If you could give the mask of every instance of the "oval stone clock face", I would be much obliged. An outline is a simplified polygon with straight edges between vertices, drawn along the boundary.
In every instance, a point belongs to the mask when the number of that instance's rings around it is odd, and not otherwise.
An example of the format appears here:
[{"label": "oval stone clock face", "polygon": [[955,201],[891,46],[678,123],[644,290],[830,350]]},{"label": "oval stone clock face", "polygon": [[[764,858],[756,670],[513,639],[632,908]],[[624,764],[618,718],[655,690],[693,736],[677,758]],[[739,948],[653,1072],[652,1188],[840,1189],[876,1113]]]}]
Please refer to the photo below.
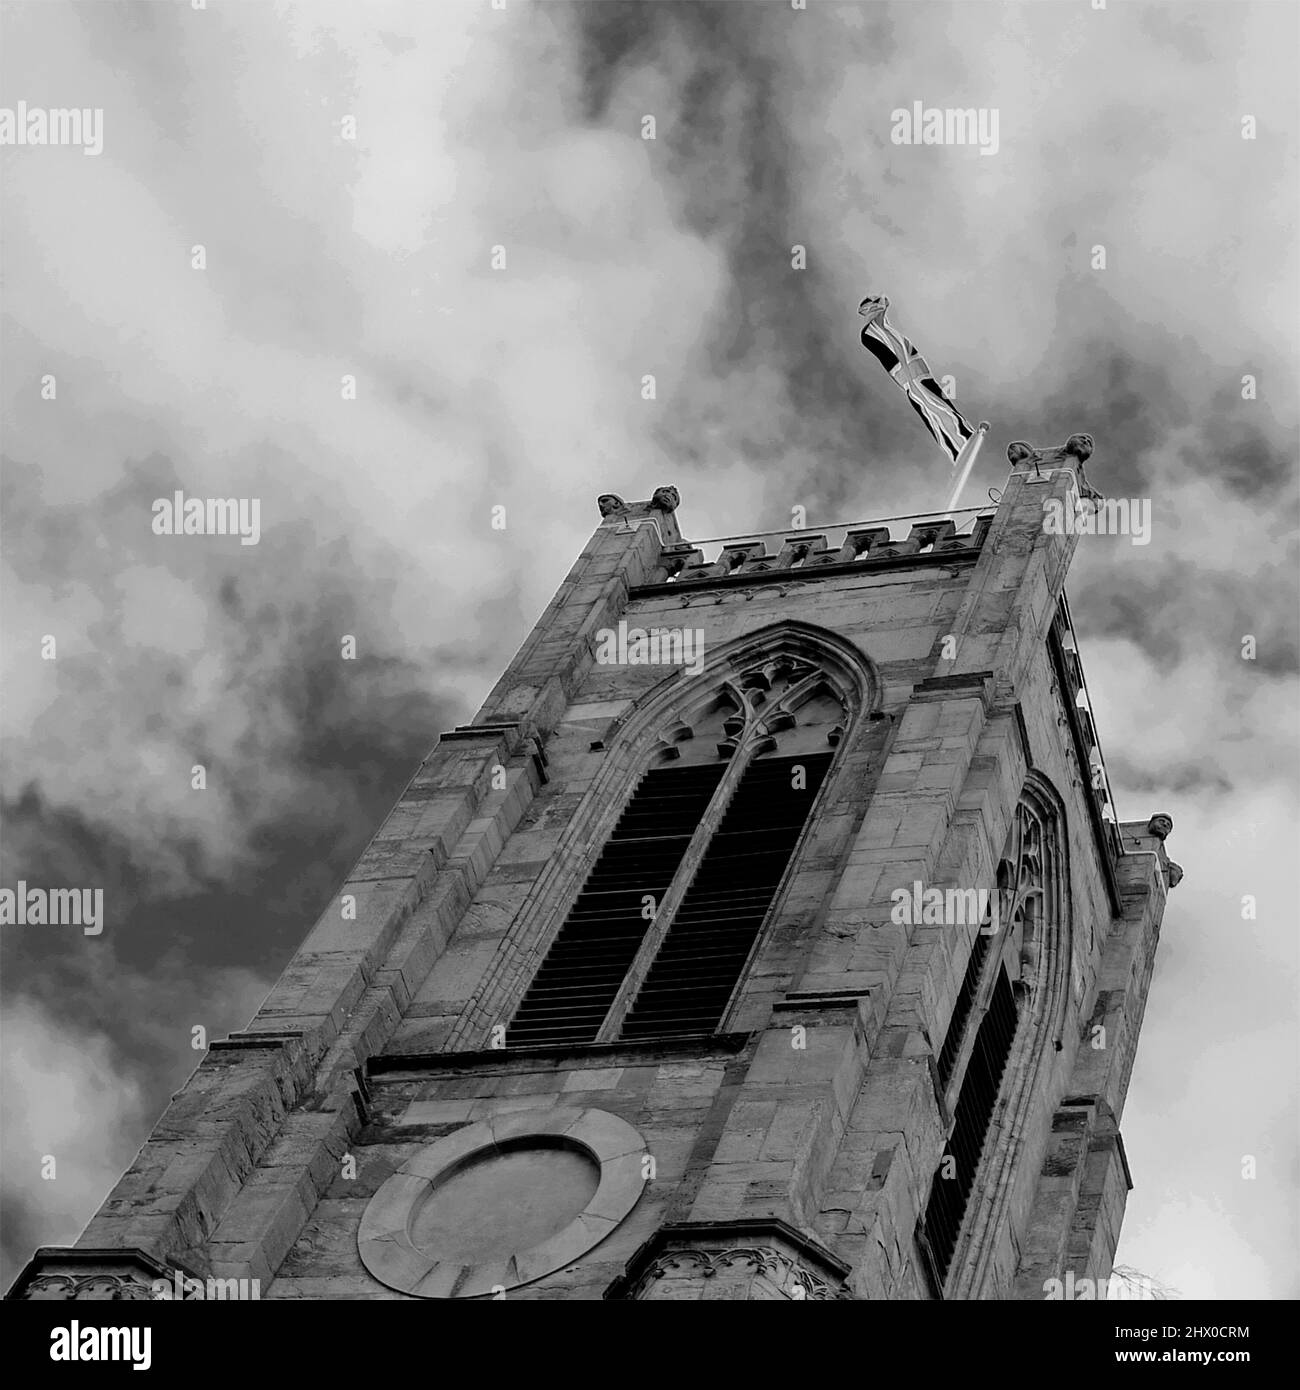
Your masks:
[{"label": "oval stone clock face", "polygon": [[559,1108],[541,1111],[516,1111],[466,1126],[416,1154],[383,1184],[367,1206],[358,1233],[358,1249],[368,1272],[388,1287],[420,1297],[447,1298],[482,1296],[534,1281],[572,1262],[599,1243],[631,1211],[642,1192],[645,1143],[634,1127],[615,1115],[595,1109]]}]

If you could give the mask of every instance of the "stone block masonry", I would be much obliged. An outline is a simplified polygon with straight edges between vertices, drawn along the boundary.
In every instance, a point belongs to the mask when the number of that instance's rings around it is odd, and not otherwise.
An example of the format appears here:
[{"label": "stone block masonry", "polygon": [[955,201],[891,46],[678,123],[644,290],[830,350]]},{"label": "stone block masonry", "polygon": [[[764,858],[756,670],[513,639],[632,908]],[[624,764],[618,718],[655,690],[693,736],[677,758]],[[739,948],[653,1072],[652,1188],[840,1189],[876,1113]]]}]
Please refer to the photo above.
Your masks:
[{"label": "stone block masonry", "polygon": [[[500,1267],[507,1299],[799,1300],[1040,1298],[1046,1280],[1108,1276],[1130,1179],[1119,1129],[1168,889],[1182,874],[1165,856],[1168,817],[1120,823],[1094,787],[1063,584],[1078,535],[1044,532],[1044,501],[1066,498],[1086,450],[1076,435],[1058,451],[1017,446],[1000,504],[984,514],[696,546],[681,540],[672,487],[641,503],[601,497],[601,524],[472,722],[442,735],[248,1027],[211,1048],[73,1250],[123,1280],[158,1269],[258,1280],[269,1299],[407,1299],[420,1283],[454,1297],[457,1269]],[[736,767],[786,749],[828,762],[714,1026],[627,1040],[608,1022],[598,1043],[512,1047],[508,1025],[557,939],[633,789],[647,768]],[[945,1158],[981,1024],[999,987],[1013,1019],[966,1196],[936,1250]],[[892,894],[915,884],[1006,895],[999,930],[977,951],[978,925],[892,920]],[[599,634],[619,627],[699,631],[701,670],[597,661]],[[410,1192],[408,1272],[387,1284],[366,1261],[360,1231],[379,1193],[388,1212]],[[683,906],[658,947],[702,932],[679,977],[706,976],[737,911],[725,892],[693,923]],[[611,1174],[630,1154],[597,1156],[562,1137],[579,1133],[631,1134],[640,1191],[627,1211],[611,1194]],[[82,1285],[42,1250],[12,1294]],[[422,1168],[469,1133],[503,1136],[443,1175]],[[601,913],[590,906],[575,978],[600,967]],[[717,826],[701,821],[680,874],[698,873]],[[497,1196],[422,1205],[421,1183]],[[733,882],[736,899],[760,877],[762,853]],[[567,1251],[554,1268],[529,1251]]]}]

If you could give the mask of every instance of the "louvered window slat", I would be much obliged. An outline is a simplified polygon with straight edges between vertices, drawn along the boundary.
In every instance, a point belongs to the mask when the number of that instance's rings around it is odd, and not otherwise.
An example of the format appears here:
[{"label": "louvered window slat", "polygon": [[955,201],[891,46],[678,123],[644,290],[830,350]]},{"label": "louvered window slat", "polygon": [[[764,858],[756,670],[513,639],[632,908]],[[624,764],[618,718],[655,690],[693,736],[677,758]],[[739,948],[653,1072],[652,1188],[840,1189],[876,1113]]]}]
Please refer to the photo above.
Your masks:
[{"label": "louvered window slat", "polygon": [[966,1024],[977,991],[987,951],[989,937],[981,933],[976,936],[937,1064],[941,1085],[946,1089],[964,1037]]},{"label": "louvered window slat", "polygon": [[[940,1290],[947,1277],[1013,1041],[1017,1019],[1014,1000],[1004,967],[999,966],[988,1008],[978,1030],[957,1103],[953,1132],[933,1184],[923,1224],[924,1239],[935,1265],[934,1271]],[[951,1168],[952,1177],[943,1176]]]},{"label": "louvered window slat", "polygon": [[593,1043],[650,923],[641,914],[646,893],[660,900],[666,892],[725,769],[720,764],[696,767],[653,769],[644,774],[596,862],[571,911],[525,995],[507,1031],[507,1046]]},{"label": "louvered window slat", "polygon": [[[623,1040],[639,1040],[715,1030],[767,913],[831,759],[829,753],[755,760],[745,771],[622,1028]],[[804,768],[804,785],[796,790],[794,768]]]}]

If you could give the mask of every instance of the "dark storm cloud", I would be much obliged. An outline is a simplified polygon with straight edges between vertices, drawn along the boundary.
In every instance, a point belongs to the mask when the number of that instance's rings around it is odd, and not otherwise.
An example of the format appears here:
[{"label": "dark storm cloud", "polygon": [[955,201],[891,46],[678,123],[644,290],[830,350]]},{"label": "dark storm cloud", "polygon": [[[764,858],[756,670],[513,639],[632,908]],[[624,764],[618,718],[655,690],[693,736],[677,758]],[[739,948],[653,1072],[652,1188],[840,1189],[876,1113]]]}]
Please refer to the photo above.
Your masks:
[{"label": "dark storm cloud", "polygon": [[[869,371],[867,358],[844,352],[844,343],[855,344],[860,325],[843,287],[828,281],[817,233],[822,223],[802,201],[793,169],[798,157],[779,98],[787,76],[780,59],[782,16],[748,5],[704,3],[582,5],[575,13],[584,80],[584,109],[589,120],[604,120],[618,79],[640,65],[658,69],[669,80],[668,111],[659,132],[684,223],[726,257],[727,286],[687,377],[702,383],[737,381],[760,367],[775,374],[789,409],[776,431],[767,412],[730,419],[729,451],[763,472],[784,463],[782,511],[797,499],[810,509],[834,515],[858,487],[862,458],[915,438],[911,414],[887,407],[893,387]],[[706,468],[723,460],[698,446],[712,425],[709,396],[697,402],[688,389],[661,430],[667,453]],[[840,297],[844,311],[838,323],[826,321],[825,305]],[[791,274],[795,246],[804,247],[809,269]],[[771,525],[789,521],[778,512]]]},{"label": "dark storm cloud", "polygon": [[[797,504],[812,524],[942,506],[947,470],[898,390],[858,345],[858,299],[888,293],[898,322],[991,433],[964,503],[1003,484],[1011,439],[1051,445],[1082,429],[1098,441],[1090,472],[1105,494],[1152,500],[1152,542],[1081,538],[1069,586],[1121,814],[1171,808],[1188,877],[1166,916],[1172,975],[1152,993],[1125,1143],[1180,1201],[1129,1205],[1137,1260],[1191,1295],[1289,1288],[1284,1242],[1195,1146],[1200,1101],[1142,1092],[1145,1065],[1224,1095],[1224,1142],[1284,1152],[1287,1116],[1246,1045],[1197,1023],[1249,1017],[1273,1057],[1290,1047],[1284,831],[1298,816],[1286,776],[1295,638],[1294,223],[1282,192],[1294,186],[1293,13],[1262,5],[831,4],[657,3],[312,4],[299,6],[7,5],[5,90],[75,90],[108,113],[105,156],[9,164],[5,349],[5,877],[103,883],[128,919],[91,944],[26,936],[6,939],[7,1269],[36,1243],[74,1237],[194,1063],[189,1027],[220,1033],[244,1023],[439,731],[469,717],[595,524],[594,494],[679,484],[688,535],[786,527]],[[189,495],[261,497],[265,532],[257,548],[152,536],[149,503],[181,486]],[[893,146],[889,112],[912,102],[1001,109],[1001,153]],[[55,1149],[70,1156],[67,1182],[41,1184],[30,1156]],[[1245,891],[1274,906],[1253,937],[1237,920]],[[188,788],[194,761],[211,764],[206,800]],[[59,406],[38,398],[43,373],[59,376]],[[56,666],[35,656],[45,633],[61,639]],[[358,400],[339,408],[342,374],[358,376]],[[339,660],[342,634],[358,636],[360,661]],[[1260,119],[1256,144],[1239,139],[1244,111]],[[1233,958],[1222,961],[1223,922],[1237,924]],[[189,269],[193,243],[208,246],[207,271]],[[1259,399],[1241,399],[1242,374],[1258,374]]]}]

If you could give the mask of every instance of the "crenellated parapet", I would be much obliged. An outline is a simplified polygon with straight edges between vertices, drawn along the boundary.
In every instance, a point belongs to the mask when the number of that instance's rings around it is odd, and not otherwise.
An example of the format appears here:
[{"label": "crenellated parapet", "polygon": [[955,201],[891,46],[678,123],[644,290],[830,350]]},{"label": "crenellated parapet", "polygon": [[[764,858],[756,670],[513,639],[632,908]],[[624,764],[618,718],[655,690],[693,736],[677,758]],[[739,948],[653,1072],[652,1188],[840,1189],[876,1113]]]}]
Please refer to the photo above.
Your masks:
[{"label": "crenellated parapet", "polygon": [[1080,765],[1087,770],[1091,808],[1095,827],[1113,860],[1124,852],[1112,793],[1094,721],[1082,663],[1067,599],[1062,595],[1056,611],[1050,635],[1050,644],[1061,683],[1063,701]]},{"label": "crenellated parapet", "polygon": [[748,582],[801,578],[851,568],[884,568],[920,562],[974,558],[979,552],[994,516],[973,510],[940,516],[898,518],[889,523],[842,524],[817,530],[760,533],[749,536],[682,544],[665,550],[651,584],[697,585],[729,580]]}]

